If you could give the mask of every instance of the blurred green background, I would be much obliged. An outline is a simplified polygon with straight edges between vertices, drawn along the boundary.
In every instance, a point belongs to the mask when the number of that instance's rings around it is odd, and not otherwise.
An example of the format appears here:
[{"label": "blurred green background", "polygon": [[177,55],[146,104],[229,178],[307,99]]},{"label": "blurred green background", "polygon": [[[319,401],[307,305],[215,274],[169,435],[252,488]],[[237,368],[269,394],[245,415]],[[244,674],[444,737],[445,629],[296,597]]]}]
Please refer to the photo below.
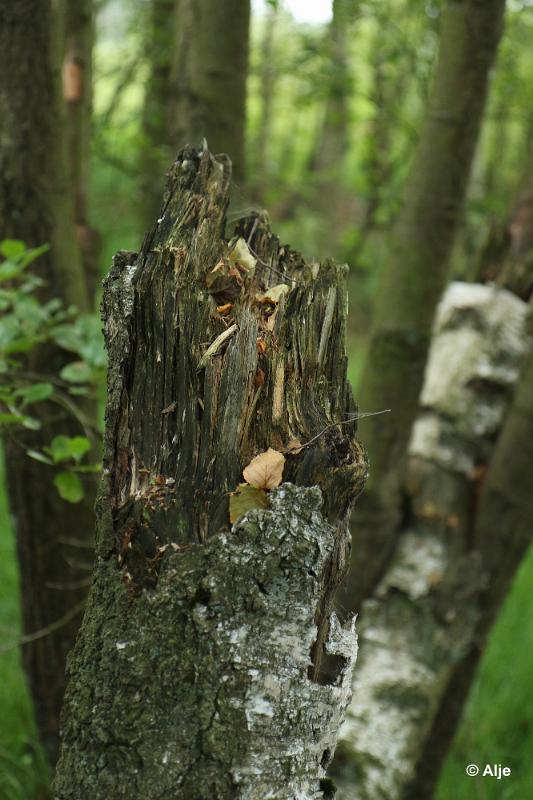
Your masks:
[{"label": "blurred green background", "polygon": [[[334,229],[321,201],[322,187],[310,165],[324,116],[324,100],[331,67],[325,40],[331,3],[317,0],[304,4],[281,3],[274,13],[271,3],[253,5],[246,140],[248,176],[257,178],[257,186],[234,183],[231,216],[262,206],[269,210],[276,233],[312,258],[333,257],[350,265],[350,378],[357,388],[378,277],[426,106],[438,41],[439,2],[391,0],[362,3],[347,44],[350,64],[349,145],[341,181],[341,206],[346,212]],[[533,556],[531,552],[521,567],[492,634],[459,731],[441,778],[436,800],[524,800],[533,796]],[[104,276],[117,249],[137,249],[143,236],[143,204],[136,173],[143,142],[142,120],[143,88],[147,72],[143,43],[144,3],[116,0],[100,3],[94,59],[94,95],[90,182],[90,222],[101,238],[100,267]],[[533,16],[530,3],[510,1],[508,19],[472,176],[464,220],[454,249],[452,272],[466,278],[474,272],[491,225],[506,219],[530,156],[533,137],[533,75],[531,49]],[[48,796],[48,770],[36,738],[29,699],[17,649],[20,619],[16,554],[4,490],[4,473],[0,470],[0,800],[37,800]],[[268,63],[273,87],[266,149],[258,146],[264,120],[261,100],[265,79],[263,58],[268,24],[274,25]],[[512,778],[500,781],[465,776],[465,765],[493,763],[511,767]]]}]

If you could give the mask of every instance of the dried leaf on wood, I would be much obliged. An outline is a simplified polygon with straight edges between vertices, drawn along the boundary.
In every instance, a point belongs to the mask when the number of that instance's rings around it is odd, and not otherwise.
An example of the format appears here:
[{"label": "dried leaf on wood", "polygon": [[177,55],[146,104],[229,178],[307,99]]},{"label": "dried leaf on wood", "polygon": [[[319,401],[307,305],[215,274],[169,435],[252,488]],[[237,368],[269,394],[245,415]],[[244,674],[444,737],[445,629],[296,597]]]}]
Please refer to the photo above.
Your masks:
[{"label": "dried leaf on wood", "polygon": [[287,284],[279,284],[269,289],[263,294],[256,294],[255,297],[256,301],[262,304],[277,304],[283,296],[289,292],[290,288]]},{"label": "dried leaf on wood", "polygon": [[271,489],[280,485],[282,481],[283,471],[285,460],[283,454],[271,448],[265,452],[261,453],[253,459],[243,471],[243,476],[246,482],[259,489]]},{"label": "dried leaf on wood", "polygon": [[269,504],[267,495],[264,490],[252,486],[247,483],[243,483],[238,486],[237,490],[230,495],[229,506],[229,511],[230,521],[232,524],[248,511],[254,509],[267,508]]},{"label": "dried leaf on wood", "polygon": [[291,439],[288,444],[285,453],[292,455],[298,455],[302,451],[304,446],[302,444],[298,439]]},{"label": "dried leaf on wood", "polygon": [[244,268],[248,272],[253,274],[257,260],[251,253],[247,243],[242,237],[239,237],[229,250],[229,259],[233,264],[237,264]]}]

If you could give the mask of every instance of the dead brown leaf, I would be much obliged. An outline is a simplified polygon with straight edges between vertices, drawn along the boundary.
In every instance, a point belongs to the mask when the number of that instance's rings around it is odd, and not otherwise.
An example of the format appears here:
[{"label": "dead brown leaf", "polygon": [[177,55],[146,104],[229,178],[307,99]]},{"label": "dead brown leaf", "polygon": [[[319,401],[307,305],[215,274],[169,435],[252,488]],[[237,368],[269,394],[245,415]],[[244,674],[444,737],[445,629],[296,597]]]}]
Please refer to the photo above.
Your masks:
[{"label": "dead brown leaf", "polygon": [[246,482],[259,489],[271,489],[280,485],[282,481],[283,471],[285,460],[283,454],[271,448],[265,452],[261,453],[254,458],[243,471],[243,476]]},{"label": "dead brown leaf", "polygon": [[271,304],[276,305],[284,295],[289,292],[290,288],[287,284],[280,284],[268,289],[264,294],[255,294],[255,300],[261,304]]},{"label": "dead brown leaf", "polygon": [[297,439],[291,439],[288,444],[285,453],[292,455],[297,455],[303,450],[303,446],[301,442]]}]

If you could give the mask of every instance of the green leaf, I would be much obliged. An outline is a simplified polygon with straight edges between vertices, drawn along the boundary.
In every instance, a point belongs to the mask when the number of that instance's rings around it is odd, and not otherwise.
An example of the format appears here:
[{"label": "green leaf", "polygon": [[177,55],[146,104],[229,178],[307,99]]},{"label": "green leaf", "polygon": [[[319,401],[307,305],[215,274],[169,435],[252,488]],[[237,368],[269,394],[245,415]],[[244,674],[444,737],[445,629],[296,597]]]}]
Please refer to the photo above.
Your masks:
[{"label": "green leaf", "polygon": [[5,282],[10,281],[18,277],[21,273],[21,266],[11,261],[5,261],[0,264],[0,282]]},{"label": "green leaf", "polygon": [[91,443],[86,437],[80,436],[70,437],[63,435],[59,435],[52,440],[50,447],[45,448],[47,452],[51,455],[54,462],[57,463],[68,460],[72,458],[78,463],[86,452],[87,453],[91,448]]},{"label": "green leaf", "polygon": [[63,380],[73,383],[85,383],[91,379],[92,372],[90,367],[84,361],[76,361],[67,365],[61,370],[60,375]]},{"label": "green leaf", "polygon": [[263,489],[259,489],[246,483],[239,485],[236,491],[230,495],[229,504],[229,510],[230,522],[234,523],[244,514],[249,510],[268,507],[269,503],[267,495]]},{"label": "green leaf", "polygon": [[35,450],[31,449],[27,449],[26,453],[29,457],[35,460],[48,465],[53,465],[53,461],[40,451]]},{"label": "green leaf", "polygon": [[19,257],[19,260],[22,266],[25,267],[37,259],[41,255],[49,251],[50,246],[47,244],[41,246],[33,248],[28,249],[24,254]]},{"label": "green leaf", "polygon": [[40,430],[41,426],[41,422],[37,419],[29,416],[24,416],[22,420],[22,425],[26,428],[30,430]]},{"label": "green leaf", "polygon": [[83,486],[78,476],[71,472],[67,471],[62,471],[55,476],[54,483],[61,498],[71,503],[78,503],[83,499],[84,493]]},{"label": "green leaf", "polygon": [[12,413],[6,413],[0,412],[0,427],[3,426],[18,424],[22,424],[24,420],[24,416]]},{"label": "green leaf", "polygon": [[54,388],[51,383],[41,382],[43,383],[37,383],[30,386],[19,389],[15,392],[15,396],[23,398],[23,406],[32,403],[39,402],[49,397],[53,394]]},{"label": "green leaf", "polygon": [[100,463],[93,464],[77,466],[73,468],[76,473],[90,473],[97,474],[101,472],[102,468],[102,464]]},{"label": "green leaf", "polygon": [[6,258],[12,259],[19,257],[26,252],[26,246],[23,241],[12,239],[5,239],[0,242],[0,254]]},{"label": "green leaf", "polygon": [[78,386],[74,385],[68,388],[68,393],[72,396],[88,396],[90,392],[89,388],[87,386],[81,385]]}]

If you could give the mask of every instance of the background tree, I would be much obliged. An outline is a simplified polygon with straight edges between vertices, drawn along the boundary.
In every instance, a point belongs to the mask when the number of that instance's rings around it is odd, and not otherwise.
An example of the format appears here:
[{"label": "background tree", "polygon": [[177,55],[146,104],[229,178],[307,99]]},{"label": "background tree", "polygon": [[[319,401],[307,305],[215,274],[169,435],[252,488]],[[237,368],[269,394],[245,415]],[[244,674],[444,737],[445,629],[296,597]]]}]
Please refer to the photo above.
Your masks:
[{"label": "background tree", "polygon": [[213,151],[228,153],[234,165],[234,179],[241,185],[245,174],[246,86],[248,63],[250,12],[250,0],[231,0],[223,5],[215,0],[152,0],[148,47],[149,75],[145,92],[144,125],[144,169],[145,199],[143,203],[148,213],[144,223],[150,224],[161,193],[160,179],[155,177],[168,159],[169,152],[175,154],[180,147],[207,138]]},{"label": "background tree", "polygon": [[391,238],[389,260],[383,272],[374,312],[372,332],[361,380],[361,404],[364,409],[375,410],[389,407],[392,397],[395,401],[392,414],[369,420],[365,432],[365,444],[372,455],[371,477],[353,529],[355,557],[344,602],[355,609],[373,589],[394,547],[394,533],[403,512],[401,484],[405,451],[418,403],[429,344],[434,310],[447,278],[451,251],[461,215],[486,100],[489,72],[494,60],[502,31],[505,0],[487,2],[467,1],[446,3],[441,25],[440,49],[428,114],[420,138],[405,191],[404,201]]},{"label": "background tree", "polygon": [[94,35],[93,0],[66,0],[65,5],[64,37],[65,43],[62,74],[63,95],[67,109],[66,122],[66,133],[68,156],[69,175],[74,195],[76,238],[82,257],[83,267],[89,294],[89,301],[93,298],[100,278],[99,259],[99,238],[97,232],[90,226],[88,203],[91,145],[92,87],[92,54]]},{"label": "background tree", "polygon": [[[76,238],[73,193],[68,179],[67,140],[60,76],[63,45],[63,21],[48,0],[21,3],[0,2],[0,81],[2,88],[0,107],[0,228],[3,237],[20,240],[32,247],[50,243],[50,251],[39,258],[37,269],[44,282],[42,300],[59,295],[66,305],[74,304],[81,313],[89,310],[89,294]],[[27,449],[36,451],[50,444],[55,435],[80,434],[80,424],[64,406],[44,401],[39,408],[40,430],[25,430],[5,441],[7,484],[10,510],[15,524],[20,568],[23,632],[31,637],[23,649],[23,661],[33,698],[38,729],[51,761],[57,754],[59,714],[64,688],[64,664],[78,627],[86,591],[87,572],[79,567],[79,544],[90,546],[94,521],[90,489],[81,505],[71,506],[60,498],[54,485],[56,470],[26,456]],[[43,373],[43,361],[47,370],[58,372],[66,362],[66,353],[58,347],[37,348],[26,360],[27,375]],[[49,628],[49,635],[33,639],[30,635]]]}]

